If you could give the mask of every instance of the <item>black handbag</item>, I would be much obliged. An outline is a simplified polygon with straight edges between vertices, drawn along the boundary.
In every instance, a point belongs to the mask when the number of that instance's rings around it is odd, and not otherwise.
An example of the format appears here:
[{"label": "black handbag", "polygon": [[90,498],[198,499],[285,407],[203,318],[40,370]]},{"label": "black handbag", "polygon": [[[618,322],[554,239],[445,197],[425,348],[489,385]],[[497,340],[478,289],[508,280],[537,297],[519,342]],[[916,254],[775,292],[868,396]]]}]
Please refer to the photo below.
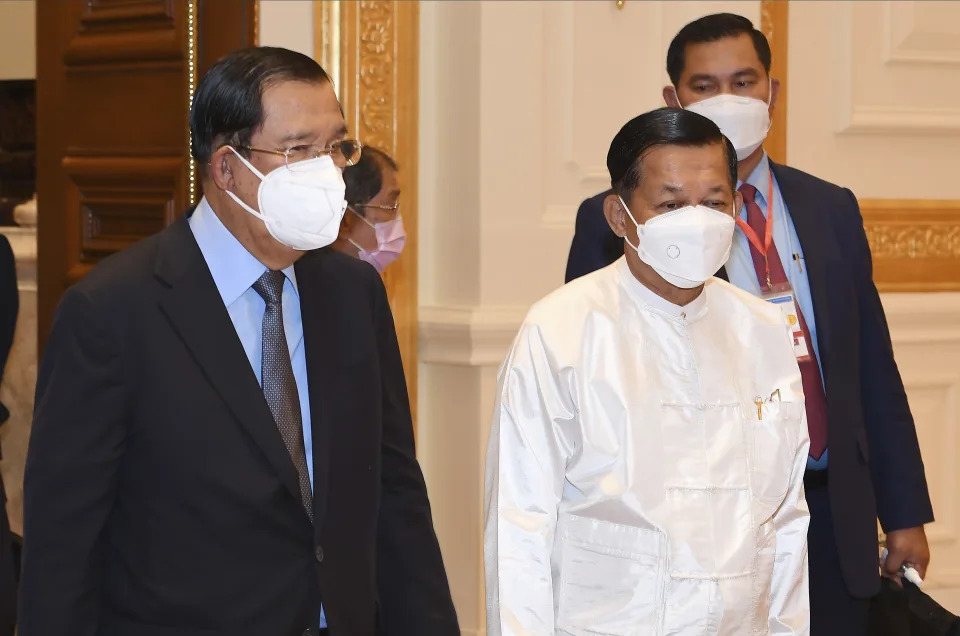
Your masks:
[{"label": "black handbag", "polygon": [[910,582],[903,580],[901,587],[889,579],[881,577],[881,592],[870,601],[868,636],[960,636],[960,619],[940,605],[932,598]]}]

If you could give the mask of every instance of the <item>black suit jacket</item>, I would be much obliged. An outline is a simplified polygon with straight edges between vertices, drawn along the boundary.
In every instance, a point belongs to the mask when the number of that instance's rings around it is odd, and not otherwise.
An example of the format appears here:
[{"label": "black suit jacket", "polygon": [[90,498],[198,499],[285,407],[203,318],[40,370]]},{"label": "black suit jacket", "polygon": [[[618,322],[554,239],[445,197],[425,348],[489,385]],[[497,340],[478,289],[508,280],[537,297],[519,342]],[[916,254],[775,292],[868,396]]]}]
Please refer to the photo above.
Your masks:
[{"label": "black suit jacket", "polygon": [[[913,420],[893,353],[889,332],[879,295],[872,279],[872,259],[857,201],[852,192],[790,167],[770,163],[802,245],[815,313],[828,409],[829,493],[840,562],[849,591],[858,597],[878,593],[876,520],[878,516],[885,531],[919,526],[934,520]],[[578,213],[576,231],[567,266],[567,281],[614,262],[623,252],[623,239],[617,239],[603,217],[602,202],[608,191],[584,201]]]},{"label": "black suit jacket", "polygon": [[185,218],[162,232],[103,262],[62,297],[39,373],[35,416],[25,476],[25,544],[21,596],[21,636],[210,636],[215,635],[290,636],[316,632],[322,600],[332,636],[460,635],[416,457],[408,400],[392,316],[381,280],[368,264],[329,249],[308,253],[296,264],[311,405],[315,475],[314,525],[301,505],[296,472],[221,298]]}]

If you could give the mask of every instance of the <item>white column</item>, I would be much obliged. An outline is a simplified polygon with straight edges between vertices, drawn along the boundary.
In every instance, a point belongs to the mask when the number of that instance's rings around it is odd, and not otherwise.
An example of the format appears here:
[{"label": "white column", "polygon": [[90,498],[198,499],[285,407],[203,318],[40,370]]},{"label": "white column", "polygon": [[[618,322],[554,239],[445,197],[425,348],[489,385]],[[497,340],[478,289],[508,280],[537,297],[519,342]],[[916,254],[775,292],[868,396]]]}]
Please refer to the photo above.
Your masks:
[{"label": "white column", "polygon": [[2,445],[3,457],[0,467],[8,499],[7,510],[12,531],[22,535],[22,495],[23,473],[33,411],[35,386],[37,377],[37,237],[34,217],[32,227],[0,227],[0,232],[8,238],[12,246],[16,261],[19,295],[19,315],[13,346],[6,366],[0,391],[0,400],[10,409],[11,417],[0,429],[0,445]]}]

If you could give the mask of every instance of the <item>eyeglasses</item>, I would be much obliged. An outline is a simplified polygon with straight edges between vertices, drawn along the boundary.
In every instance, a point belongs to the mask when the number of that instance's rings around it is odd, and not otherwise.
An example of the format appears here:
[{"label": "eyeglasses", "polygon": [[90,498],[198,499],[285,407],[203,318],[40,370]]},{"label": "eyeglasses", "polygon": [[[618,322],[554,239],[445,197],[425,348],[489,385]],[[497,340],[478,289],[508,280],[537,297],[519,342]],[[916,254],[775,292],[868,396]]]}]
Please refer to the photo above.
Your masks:
[{"label": "eyeglasses", "polygon": [[398,212],[400,205],[399,199],[398,201],[391,205],[367,204],[351,204],[351,208],[375,209],[393,212],[395,214]]},{"label": "eyeglasses", "polygon": [[363,144],[357,140],[349,139],[335,142],[329,146],[325,147],[314,145],[298,145],[286,150],[274,150],[264,149],[247,146],[239,146],[240,149],[252,152],[260,152],[284,157],[287,168],[295,170],[298,163],[324,156],[331,156],[338,165],[353,166],[360,159]]}]

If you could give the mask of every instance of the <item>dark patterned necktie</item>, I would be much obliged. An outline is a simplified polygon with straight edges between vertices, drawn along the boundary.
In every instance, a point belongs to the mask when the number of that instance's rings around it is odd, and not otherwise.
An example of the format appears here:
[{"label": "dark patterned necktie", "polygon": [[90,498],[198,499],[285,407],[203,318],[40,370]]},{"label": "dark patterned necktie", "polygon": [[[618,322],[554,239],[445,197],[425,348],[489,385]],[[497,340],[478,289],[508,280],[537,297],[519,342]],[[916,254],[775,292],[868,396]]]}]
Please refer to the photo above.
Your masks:
[{"label": "dark patterned necktie", "polygon": [[298,474],[302,503],[309,517],[313,519],[312,493],[305,453],[299,397],[293,371],[283,323],[282,304],[282,292],[285,276],[281,271],[267,271],[253,284],[253,288],[264,300],[266,304],[262,325],[262,386],[265,398]]},{"label": "dark patterned necktie", "polygon": [[[805,402],[810,443],[809,456],[819,460],[827,446],[827,407],[819,365],[811,336],[805,319],[795,298],[798,320],[810,354],[806,359],[798,362],[801,373]],[[766,271],[768,262],[770,281],[774,286],[789,282],[783,267],[775,244],[771,244],[765,261],[764,255],[751,244],[750,249],[758,280],[764,292],[770,291],[766,281]],[[739,189],[747,209],[747,223],[759,237],[764,236],[767,221],[755,199],[758,190],[753,186],[744,182]]]}]

